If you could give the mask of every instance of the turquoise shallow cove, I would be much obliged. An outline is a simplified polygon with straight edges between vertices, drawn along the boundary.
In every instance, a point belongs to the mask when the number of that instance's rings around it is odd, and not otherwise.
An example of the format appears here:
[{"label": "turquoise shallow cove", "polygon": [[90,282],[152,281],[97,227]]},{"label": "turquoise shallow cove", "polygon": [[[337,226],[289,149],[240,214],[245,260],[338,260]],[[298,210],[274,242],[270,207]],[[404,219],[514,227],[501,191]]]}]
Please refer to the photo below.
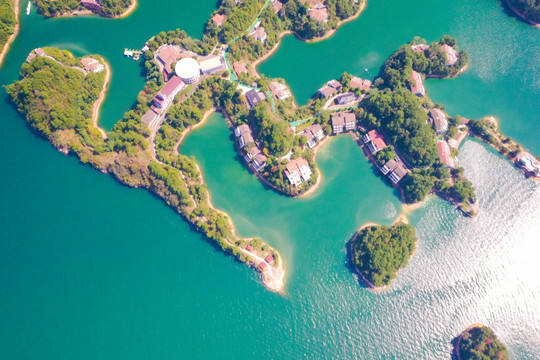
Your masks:
[{"label": "turquoise shallow cove", "polygon": [[[161,201],[145,191],[123,187],[114,180],[58,152],[32,132],[10,104],[2,88],[0,106],[2,124],[0,198],[0,359],[401,359],[450,359],[450,340],[471,323],[489,324],[509,349],[512,360],[540,359],[540,282],[537,277],[540,254],[540,184],[527,179],[505,159],[478,141],[465,140],[458,159],[477,190],[481,214],[469,220],[445,202],[434,198],[409,216],[419,235],[418,251],[386,292],[376,295],[360,284],[347,265],[345,244],[358,227],[367,222],[392,223],[402,210],[396,191],[383,183],[354,142],[346,135],[332,139],[317,157],[323,177],[320,189],[309,198],[297,200],[284,197],[266,188],[250,174],[234,150],[227,125],[219,113],[187,137],[180,151],[197,157],[216,206],[231,214],[241,236],[262,236],[281,252],[287,265],[287,293],[284,297],[265,290],[256,273],[218,250]],[[362,77],[365,67],[374,75],[390,53],[417,34],[432,42],[445,33],[455,36],[472,57],[469,70],[459,79],[427,82],[428,94],[452,113],[474,118],[492,114],[499,119],[503,133],[512,137],[539,156],[540,32],[508,15],[498,0],[415,1],[371,0],[360,18],[342,27],[327,41],[307,45],[287,36],[278,52],[258,69],[267,75],[283,77],[303,104],[322,83],[346,70]],[[112,65],[113,75],[109,95],[103,106],[101,123],[108,129],[128,110],[145,83],[138,64],[123,57],[123,48],[140,47],[153,33],[178,27],[197,37],[216,4],[212,1],[163,0],[158,7],[151,0],[141,0],[138,9],[127,19],[113,20],[94,17],[46,20],[34,13],[22,16],[22,28],[0,71],[1,86],[17,80],[19,69],[31,48],[54,45],[80,54],[101,53]]]}]

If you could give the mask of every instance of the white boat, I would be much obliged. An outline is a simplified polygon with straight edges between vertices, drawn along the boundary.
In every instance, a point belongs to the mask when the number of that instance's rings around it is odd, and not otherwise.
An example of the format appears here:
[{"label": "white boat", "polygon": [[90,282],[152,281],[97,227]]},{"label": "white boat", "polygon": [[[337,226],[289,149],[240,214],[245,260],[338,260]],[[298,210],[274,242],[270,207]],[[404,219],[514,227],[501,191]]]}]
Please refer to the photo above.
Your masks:
[{"label": "white boat", "polygon": [[27,5],[26,14],[29,15],[30,13],[31,8],[32,4],[30,0]]}]

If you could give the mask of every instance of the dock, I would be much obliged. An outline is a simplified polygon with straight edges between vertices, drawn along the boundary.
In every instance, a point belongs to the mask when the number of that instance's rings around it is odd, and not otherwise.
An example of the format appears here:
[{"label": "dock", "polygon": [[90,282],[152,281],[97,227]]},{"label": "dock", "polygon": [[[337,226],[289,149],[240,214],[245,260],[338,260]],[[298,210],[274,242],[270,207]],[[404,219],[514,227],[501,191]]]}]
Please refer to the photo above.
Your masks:
[{"label": "dock", "polygon": [[139,50],[134,50],[126,48],[125,47],[124,54],[127,57],[131,57],[134,59],[132,60],[138,61],[143,52]]}]

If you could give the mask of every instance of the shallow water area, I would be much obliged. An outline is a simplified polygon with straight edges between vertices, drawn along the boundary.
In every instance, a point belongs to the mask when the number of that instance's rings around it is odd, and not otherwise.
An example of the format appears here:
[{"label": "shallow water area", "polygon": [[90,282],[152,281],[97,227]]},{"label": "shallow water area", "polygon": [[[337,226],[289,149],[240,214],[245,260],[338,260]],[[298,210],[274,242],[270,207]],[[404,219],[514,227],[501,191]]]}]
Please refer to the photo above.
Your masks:
[{"label": "shallow water area", "polygon": [[[418,250],[387,291],[377,295],[362,285],[347,265],[345,245],[357,228],[368,221],[390,225],[402,210],[396,191],[384,183],[349,135],[334,137],[316,157],[323,177],[319,190],[305,199],[290,199],[264,187],[248,170],[232,146],[231,131],[220,114],[214,114],[205,125],[188,135],[181,147],[183,153],[197,158],[216,207],[230,214],[241,236],[261,236],[280,251],[287,266],[286,295],[267,292],[255,272],[214,247],[160,200],[145,191],[121,186],[113,179],[59,153],[32,132],[9,103],[2,88],[0,110],[5,137],[0,145],[3,170],[0,182],[0,359],[256,359],[450,359],[451,339],[472,323],[487,323],[508,347],[512,359],[540,360],[540,285],[536,263],[540,255],[540,183],[529,180],[504,158],[476,140],[466,140],[460,149],[460,163],[476,188],[482,212],[471,220],[447,203],[434,197],[408,217],[419,233]],[[373,75],[388,55],[417,34],[433,40],[449,32],[471,53],[471,71],[454,80],[427,82],[429,94],[452,113],[473,116],[498,115],[503,131],[540,155],[538,112],[533,111],[539,95],[538,69],[531,57],[538,53],[539,35],[514,18],[507,18],[497,1],[418,2],[413,5],[395,0],[371,1],[365,13],[324,42],[306,45],[286,36],[281,49],[259,68],[269,76],[283,76],[302,103],[325,81],[346,70],[361,76],[366,66]],[[110,129],[130,106],[145,83],[137,63],[122,56],[124,47],[138,47],[159,31],[179,27],[195,35],[202,34],[202,26],[216,5],[212,2],[167,1],[158,7],[151,1],[139,0],[139,7],[130,18],[115,20],[94,17],[46,20],[33,13],[22,18],[22,29],[0,71],[0,84],[7,84],[18,78],[19,67],[31,49],[40,46],[61,46],[78,54],[97,53],[105,56],[114,69],[111,87],[102,111],[102,126]],[[481,54],[490,53],[505,40],[511,50],[481,63]],[[324,66],[315,67],[321,56],[342,48],[344,54],[327,59]],[[414,23],[401,18],[419,13],[424,21]],[[310,73],[305,77],[295,65],[300,58]],[[272,66],[289,58],[290,66]],[[428,15],[433,12],[440,15],[437,22]],[[470,22],[470,13],[483,15]]]}]

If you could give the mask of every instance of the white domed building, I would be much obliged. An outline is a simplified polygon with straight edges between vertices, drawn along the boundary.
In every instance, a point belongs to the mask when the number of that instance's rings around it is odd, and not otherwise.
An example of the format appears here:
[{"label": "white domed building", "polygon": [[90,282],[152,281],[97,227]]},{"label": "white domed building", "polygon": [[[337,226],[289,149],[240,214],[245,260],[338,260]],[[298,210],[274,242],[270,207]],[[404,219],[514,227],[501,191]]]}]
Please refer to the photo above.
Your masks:
[{"label": "white domed building", "polygon": [[190,58],[183,58],[177,62],[175,69],[176,74],[182,79],[184,83],[189,84],[193,84],[199,81],[200,73],[200,69],[199,64],[196,59]]}]

